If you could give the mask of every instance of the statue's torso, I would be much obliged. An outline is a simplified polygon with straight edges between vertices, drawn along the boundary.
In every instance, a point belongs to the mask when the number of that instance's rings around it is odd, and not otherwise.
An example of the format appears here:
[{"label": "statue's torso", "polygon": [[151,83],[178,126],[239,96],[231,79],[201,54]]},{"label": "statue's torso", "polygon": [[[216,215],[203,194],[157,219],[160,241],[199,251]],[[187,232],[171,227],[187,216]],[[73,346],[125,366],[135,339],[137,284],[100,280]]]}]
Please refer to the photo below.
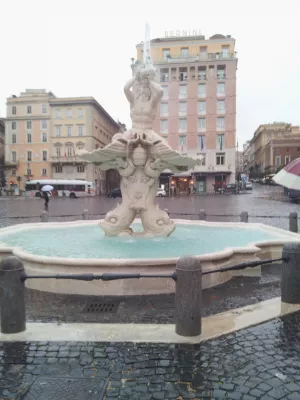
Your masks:
[{"label": "statue's torso", "polygon": [[153,120],[155,119],[156,111],[151,100],[149,101],[143,101],[139,99],[135,98],[134,102],[131,106],[131,113],[132,127],[135,128],[140,128],[151,129],[152,127]]}]

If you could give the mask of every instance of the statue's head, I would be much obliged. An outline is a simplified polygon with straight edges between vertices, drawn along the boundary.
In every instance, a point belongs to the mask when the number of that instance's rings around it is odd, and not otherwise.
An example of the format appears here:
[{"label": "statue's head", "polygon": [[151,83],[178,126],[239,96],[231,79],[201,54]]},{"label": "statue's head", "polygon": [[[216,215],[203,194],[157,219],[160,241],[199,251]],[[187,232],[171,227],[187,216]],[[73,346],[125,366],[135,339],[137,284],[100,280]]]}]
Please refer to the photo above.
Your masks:
[{"label": "statue's head", "polygon": [[147,81],[147,85],[149,82],[150,81],[155,79],[156,70],[153,68],[145,68],[145,66],[144,65],[137,67],[136,74],[137,79],[142,85],[143,83],[143,82]]},{"label": "statue's head", "polygon": [[146,164],[147,154],[146,150],[139,144],[137,147],[135,147],[132,153],[132,161],[135,166],[143,166]]}]

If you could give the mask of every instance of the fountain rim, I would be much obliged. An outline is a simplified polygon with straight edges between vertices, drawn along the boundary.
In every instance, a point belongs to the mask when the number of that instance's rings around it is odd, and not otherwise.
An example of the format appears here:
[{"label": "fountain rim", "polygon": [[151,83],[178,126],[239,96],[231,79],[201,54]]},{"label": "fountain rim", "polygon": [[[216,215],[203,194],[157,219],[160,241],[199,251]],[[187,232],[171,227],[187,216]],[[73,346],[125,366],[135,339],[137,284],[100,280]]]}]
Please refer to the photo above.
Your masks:
[{"label": "fountain rim", "polygon": [[[0,255],[9,253],[18,257],[25,261],[52,265],[91,266],[99,267],[100,266],[112,267],[133,266],[147,266],[152,267],[173,265],[181,257],[151,258],[131,258],[109,259],[79,258],[71,258],[42,256],[30,253],[18,246],[10,246],[1,241],[4,234],[12,234],[30,229],[51,229],[98,225],[101,220],[91,220],[87,221],[77,220],[77,221],[38,223],[20,224],[0,229]],[[175,224],[180,225],[203,226],[220,227],[228,227],[248,229],[259,229],[280,235],[282,237],[275,240],[267,240],[258,242],[250,243],[246,246],[236,247],[235,246],[229,247],[221,251],[199,255],[193,255],[201,261],[209,262],[213,262],[236,255],[255,254],[260,252],[262,248],[281,245],[293,241],[300,241],[300,235],[292,232],[258,223],[226,222],[215,222],[201,221],[178,219]],[[136,219],[133,223],[141,223],[140,219]]]}]

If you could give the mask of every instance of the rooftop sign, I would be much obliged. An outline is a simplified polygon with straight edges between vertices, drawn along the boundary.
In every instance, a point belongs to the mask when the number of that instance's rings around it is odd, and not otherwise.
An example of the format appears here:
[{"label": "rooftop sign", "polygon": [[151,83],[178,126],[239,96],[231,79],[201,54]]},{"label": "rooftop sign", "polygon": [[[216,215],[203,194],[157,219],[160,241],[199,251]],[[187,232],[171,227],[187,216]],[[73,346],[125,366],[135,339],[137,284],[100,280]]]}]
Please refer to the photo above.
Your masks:
[{"label": "rooftop sign", "polygon": [[199,29],[190,29],[186,30],[181,30],[165,31],[165,38],[180,37],[196,36],[200,36],[201,34],[201,30]]}]

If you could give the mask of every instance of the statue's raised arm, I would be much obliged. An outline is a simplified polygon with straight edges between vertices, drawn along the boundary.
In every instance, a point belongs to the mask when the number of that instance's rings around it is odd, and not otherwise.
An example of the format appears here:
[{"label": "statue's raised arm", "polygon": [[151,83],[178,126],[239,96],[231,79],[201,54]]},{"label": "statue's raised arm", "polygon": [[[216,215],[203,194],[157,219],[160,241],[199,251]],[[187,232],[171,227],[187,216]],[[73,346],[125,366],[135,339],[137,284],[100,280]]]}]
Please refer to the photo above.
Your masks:
[{"label": "statue's raised arm", "polygon": [[136,77],[135,76],[128,80],[124,87],[124,92],[130,104],[133,104],[134,100],[134,96],[132,91],[131,88],[132,88],[134,83],[136,79]]},{"label": "statue's raised arm", "polygon": [[156,107],[160,101],[163,95],[163,90],[160,84],[152,80],[149,81],[149,86],[151,90],[153,96],[152,100],[153,102],[153,106]]}]

